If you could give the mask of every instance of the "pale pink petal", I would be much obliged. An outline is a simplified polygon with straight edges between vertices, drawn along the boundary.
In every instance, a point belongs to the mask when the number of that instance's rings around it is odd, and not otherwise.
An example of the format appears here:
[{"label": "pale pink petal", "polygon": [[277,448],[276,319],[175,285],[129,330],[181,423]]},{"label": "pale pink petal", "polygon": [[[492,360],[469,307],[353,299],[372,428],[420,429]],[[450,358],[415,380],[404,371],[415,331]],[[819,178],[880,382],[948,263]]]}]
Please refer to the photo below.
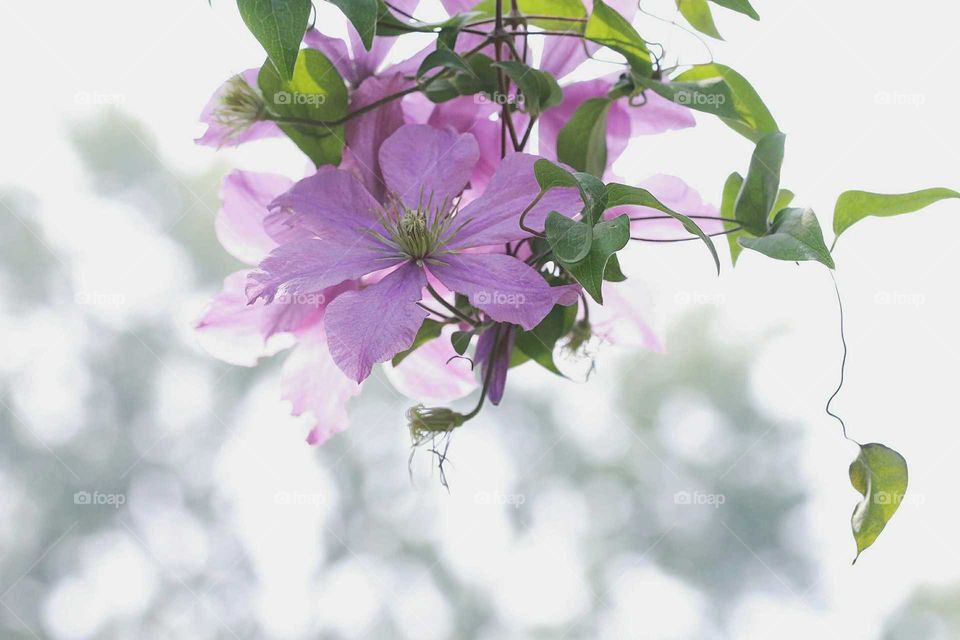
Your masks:
[{"label": "pale pink petal", "polygon": [[313,445],[322,444],[332,436],[345,430],[349,424],[347,409],[348,400],[360,393],[360,386],[345,376],[332,359],[320,327],[300,335],[298,345],[284,363],[281,380],[282,398],[292,403],[291,414],[295,416],[309,415],[314,424],[307,438],[307,442]]},{"label": "pale pink petal", "polygon": [[[659,352],[664,350],[662,341],[647,320],[652,314],[652,306],[644,293],[628,282],[615,287],[606,287],[604,293],[604,305],[590,305],[590,322],[594,334],[612,345],[644,348]],[[624,286],[629,291],[623,292]]]},{"label": "pale pink petal", "polygon": [[215,224],[216,233],[220,242],[229,253],[238,259],[249,264],[256,264],[278,245],[264,228],[264,220],[268,213],[268,206],[276,197],[289,189],[293,183],[286,177],[269,174],[262,174],[237,170],[224,177],[220,192],[221,206]]},{"label": "pale pink petal", "polygon": [[464,189],[479,158],[479,149],[475,138],[471,135],[444,131],[423,125],[405,125],[385,141],[380,151],[381,167],[388,189],[395,194],[410,208],[416,208],[422,200],[426,201],[431,198],[435,206],[445,201],[449,202]]},{"label": "pale pink petal", "polygon": [[[553,37],[545,39],[540,69],[549,72],[559,79],[570,73],[600,49],[600,45],[573,37]],[[605,3],[615,10],[628,21],[632,21],[638,9],[638,0],[609,0]],[[592,11],[593,5],[592,0],[584,0],[584,5],[588,16]]]},{"label": "pale pink petal", "polygon": [[441,405],[460,399],[477,389],[478,385],[469,360],[457,356],[449,339],[454,329],[449,328],[438,338],[420,347],[410,354],[396,367],[385,367],[386,376],[393,386],[401,393],[414,401],[428,405]]},{"label": "pale pink petal", "polygon": [[317,49],[327,57],[346,82],[355,86],[359,84],[362,79],[357,74],[346,43],[340,38],[328,36],[315,29],[311,29],[305,34],[304,43],[310,48]]},{"label": "pale pink petal", "polygon": [[[721,221],[703,218],[714,218],[720,216],[717,208],[703,200],[697,191],[693,189],[681,179],[673,176],[657,174],[640,182],[639,186],[647,190],[670,209],[691,217],[704,232],[709,234],[721,231],[723,227]],[[632,228],[634,233],[643,237],[665,238],[682,237],[689,235],[678,221],[669,219],[662,219],[633,221]],[[610,208],[605,214],[606,218],[611,219],[625,213],[632,218],[639,217],[648,217],[663,218],[664,214],[657,210],[645,207],[631,206]]]},{"label": "pale pink petal", "polygon": [[377,283],[361,290],[344,293],[333,301],[327,309],[325,321],[329,346],[335,362],[349,378],[359,383],[369,376],[374,364],[387,361],[401,351],[410,347],[427,313],[424,309],[417,305],[426,281],[422,269],[410,263],[406,263]]},{"label": "pale pink petal", "polygon": [[[201,137],[194,140],[197,144],[214,147],[231,146],[237,146],[243,143],[260,139],[282,136],[281,130],[272,122],[256,122],[244,131],[239,133],[235,133],[217,122],[213,115],[220,106],[220,101],[233,78],[231,78],[217,89],[201,113],[200,121],[207,125],[207,129]],[[259,73],[259,67],[245,71],[239,74],[247,83],[259,93],[257,77]]]},{"label": "pale pink petal", "polygon": [[460,253],[442,256],[443,264],[429,266],[430,270],[447,288],[467,296],[471,303],[496,321],[517,324],[528,330],[535,328],[557,303],[571,302],[570,289],[566,287],[551,287],[537,271],[516,258],[503,254]]},{"label": "pale pink petal", "polygon": [[[527,154],[516,153],[508,156],[499,165],[484,194],[463,208],[459,215],[462,221],[468,221],[450,246],[456,248],[501,244],[528,236],[519,226],[520,215],[532,202],[540,191],[534,172],[534,166],[539,157]],[[533,229],[541,230],[548,213],[553,210],[569,217],[579,213],[583,206],[578,191],[574,188],[552,189],[527,215],[525,225]]]}]

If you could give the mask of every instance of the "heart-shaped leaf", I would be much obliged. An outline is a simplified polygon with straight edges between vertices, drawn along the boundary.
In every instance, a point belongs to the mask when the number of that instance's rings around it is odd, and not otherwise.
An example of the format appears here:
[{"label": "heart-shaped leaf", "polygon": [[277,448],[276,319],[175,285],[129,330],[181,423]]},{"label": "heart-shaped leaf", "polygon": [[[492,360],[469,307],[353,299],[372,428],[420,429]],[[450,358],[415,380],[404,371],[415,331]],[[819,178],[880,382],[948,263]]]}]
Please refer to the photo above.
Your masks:
[{"label": "heart-shaped leaf", "polygon": [[554,255],[561,261],[569,263],[575,263],[586,257],[590,250],[593,236],[591,226],[581,221],[572,219],[557,212],[553,211],[548,214],[545,225],[546,236]]},{"label": "heart-shaped leaf", "polygon": [[676,0],[677,7],[686,20],[697,30],[716,39],[723,39],[719,33],[713,19],[712,13],[709,5],[706,0]]},{"label": "heart-shaped leaf", "polygon": [[905,194],[880,194],[861,191],[849,191],[841,194],[836,203],[833,225],[834,233],[838,236],[855,223],[868,216],[889,217],[915,212],[944,199],[960,198],[960,193],[946,188],[934,188]]},{"label": "heart-shaped leaf", "polygon": [[722,121],[736,131],[756,143],[766,134],[778,131],[778,125],[767,107],[751,84],[740,74],[729,67],[716,63],[709,63],[695,66],[675,77],[675,82],[696,82],[720,79],[725,85],[732,99],[732,107],[737,117],[726,117],[718,113]]},{"label": "heart-shaped leaf", "polygon": [[568,263],[558,259],[562,267],[570,273],[598,303],[602,304],[602,285],[608,262],[615,253],[626,246],[630,238],[630,221],[628,215],[621,215],[613,220],[599,223],[593,227],[593,236],[590,251],[585,258],[575,263]]},{"label": "heart-shaped leaf", "polygon": [[601,178],[606,169],[607,157],[607,145],[606,138],[608,114],[613,101],[606,98],[591,98],[582,103],[571,118],[558,134],[557,143],[558,160],[578,170]]},{"label": "heart-shaped leaf", "polygon": [[366,50],[370,51],[377,28],[377,24],[380,8],[378,0],[328,0],[338,6],[352,24],[359,35]]},{"label": "heart-shaped leaf", "polygon": [[449,49],[441,48],[432,52],[425,57],[418,68],[416,75],[418,79],[425,75],[427,71],[438,67],[442,67],[456,70],[478,79],[471,66],[460,55]]},{"label": "heart-shaped leaf", "polygon": [[307,28],[311,7],[311,0],[237,0],[238,8],[244,23],[263,47],[276,71],[282,79],[288,80],[292,77],[300,46]]},{"label": "heart-shaped leaf", "polygon": [[554,361],[553,354],[556,342],[562,337],[568,334],[572,328],[577,316],[578,305],[565,306],[557,305],[551,311],[537,327],[530,331],[518,330],[516,334],[515,347],[530,359],[536,362],[548,370],[558,375],[563,375],[556,366]]},{"label": "heart-shaped leaf", "polygon": [[601,0],[594,0],[593,9],[584,32],[586,38],[620,53],[626,58],[635,74],[648,78],[652,76],[652,59],[645,42],[630,22]]},{"label": "heart-shaped leaf", "polygon": [[855,507],[851,520],[852,528],[857,547],[857,559],[863,551],[874,543],[897,510],[906,492],[908,483],[908,472],[906,460],[897,452],[881,444],[874,443],[861,446],[859,455],[850,466],[849,474],[852,485],[865,498]]},{"label": "heart-shaped leaf", "polygon": [[778,213],[769,232],[761,237],[743,237],[738,240],[743,247],[756,251],[775,259],[789,261],[817,261],[834,270],[835,265],[829,250],[825,245],[821,229],[815,214],[811,209],[787,208]]},{"label": "heart-shaped leaf", "polygon": [[735,217],[747,231],[756,236],[761,236],[766,233],[769,223],[769,215],[776,201],[779,191],[780,175],[784,154],[785,137],[782,133],[776,132],[765,136],[758,142],[752,157],[748,174],[743,184],[735,205]]}]

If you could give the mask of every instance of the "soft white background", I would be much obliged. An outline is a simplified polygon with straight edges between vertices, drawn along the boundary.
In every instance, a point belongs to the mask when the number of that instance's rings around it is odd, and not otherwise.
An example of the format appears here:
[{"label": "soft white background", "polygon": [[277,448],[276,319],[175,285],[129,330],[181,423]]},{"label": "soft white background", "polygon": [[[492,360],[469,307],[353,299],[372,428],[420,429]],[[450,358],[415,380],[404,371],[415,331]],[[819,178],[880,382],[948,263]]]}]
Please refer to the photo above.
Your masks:
[{"label": "soft white background", "polygon": [[[957,251],[960,205],[950,201],[915,216],[864,222],[846,233],[835,253],[846,310],[850,357],[846,386],[836,405],[857,440],[882,442],[900,451],[910,463],[910,497],[880,540],[854,568],[848,520],[858,496],[849,486],[845,470],[856,452],[821,408],[837,381],[840,355],[836,302],[829,276],[821,266],[778,263],[747,253],[718,279],[701,246],[642,247],[627,269],[648,290],[654,324],[664,332],[699,299],[719,316],[721,334],[747,345],[776,328],[775,338],[756,349],[748,393],[770,414],[800,427],[796,449],[778,474],[811,493],[797,516],[806,537],[795,542],[813,558],[814,576],[800,587],[784,583],[739,605],[724,636],[739,639],[834,637],[880,639],[885,617],[921,585],[944,586],[960,581],[956,498],[958,318]],[[88,347],[87,315],[119,330],[139,317],[177,324],[180,340],[196,352],[188,326],[213,288],[197,285],[184,254],[156,227],[93,193],[68,141],[67,129],[108,106],[118,106],[147,125],[163,159],[185,173],[202,171],[215,161],[213,150],[193,146],[199,110],[220,81],[263,60],[229,0],[172,2],[6,3],[0,8],[0,48],[3,54],[2,185],[30,190],[39,199],[28,215],[41,223],[49,248],[70,262],[72,294],[120,294],[125,302],[70,310],[72,300],[32,318],[6,314],[0,299],[0,370],[10,377],[4,398],[23,419],[18,433],[42,454],[56,456],[85,436],[79,418],[92,411],[75,355]],[[898,192],[930,186],[960,187],[956,26],[960,10],[944,2],[756,2],[760,24],[719,8],[714,14],[727,42],[710,42],[714,57],[744,74],[758,90],[789,137],[783,183],[829,227],[835,197],[846,188]],[[333,552],[321,542],[335,506],[328,495],[319,508],[286,509],[264,498],[283,491],[321,496],[339,468],[303,444],[304,426],[284,416],[275,369],[263,376],[238,412],[230,412],[210,468],[179,470],[185,477],[206,478],[253,571],[245,581],[264,638],[309,638],[334,628],[344,637],[368,637],[365,622],[383,605],[393,611],[407,638],[449,637],[459,611],[421,571],[399,572],[360,552],[324,572],[316,569]],[[526,494],[532,528],[517,533],[503,510],[477,506],[476,493],[508,494],[517,474],[489,429],[498,412],[490,411],[457,441],[458,467],[451,472],[452,494],[438,491],[430,479],[408,487],[408,508],[432,527],[451,569],[491,592],[505,625],[488,637],[530,637],[539,626],[556,638],[594,598],[583,581],[578,533],[591,525],[571,503],[578,491],[570,486],[553,509],[544,495]],[[117,526],[118,541],[90,554],[84,570],[42,547],[22,551],[62,578],[39,595],[44,613],[24,631],[5,603],[0,623],[27,637],[96,638],[116,616],[147,617],[163,576],[203,573],[201,558],[214,554],[195,524],[173,521],[161,535],[178,554],[174,569],[150,537]],[[614,168],[629,181],[659,172],[681,176],[715,204],[728,173],[747,169],[749,142],[708,117],[699,117],[697,129],[637,140]],[[603,637],[697,638],[698,599],[686,587],[641,563],[617,587],[627,612],[607,621]],[[161,449],[198,425],[217,377],[194,363],[164,362],[167,378],[157,392],[172,409],[155,417],[161,433],[173,433]],[[601,449],[610,386],[622,382],[611,362],[589,383],[596,391],[557,385],[557,416],[576,416]],[[304,160],[281,142],[267,143],[219,155],[232,165],[300,176]],[[694,38],[641,17],[640,23],[686,62],[704,61],[706,54]],[[389,418],[356,422],[354,428],[403,448],[402,422],[388,411]],[[180,637],[234,637],[213,618],[184,623]],[[561,383],[526,368],[511,380],[513,394]],[[213,222],[213,211],[187,202],[181,215]],[[3,517],[0,540],[17,538],[18,520]],[[390,477],[406,475],[405,460],[390,457]],[[744,450],[741,465],[756,465],[760,448]],[[650,4],[648,10],[673,16],[667,1]],[[17,573],[2,575],[1,588],[20,580]],[[421,15],[429,19],[439,3],[428,2]],[[103,478],[82,478],[91,491]],[[400,506],[367,504],[374,512]],[[140,451],[149,460],[152,439]]]}]

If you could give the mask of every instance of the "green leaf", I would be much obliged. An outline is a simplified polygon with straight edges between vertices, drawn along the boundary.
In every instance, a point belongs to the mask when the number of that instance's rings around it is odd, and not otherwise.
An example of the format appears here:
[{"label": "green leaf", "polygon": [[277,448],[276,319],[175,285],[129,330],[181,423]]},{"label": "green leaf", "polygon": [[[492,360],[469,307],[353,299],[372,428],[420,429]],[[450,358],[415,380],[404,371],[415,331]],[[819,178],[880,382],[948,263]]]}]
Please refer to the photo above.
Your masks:
[{"label": "green leaf", "polygon": [[504,70],[517,86],[523,95],[523,106],[525,111],[532,116],[537,116],[545,110],[562,102],[563,96],[562,90],[554,77],[548,73],[534,69],[521,62],[515,61],[506,61],[493,64]]},{"label": "green leaf", "polygon": [[473,332],[465,331],[455,331],[451,336],[451,343],[456,353],[461,356],[466,352],[470,345],[473,336]]},{"label": "green leaf", "polygon": [[716,4],[748,16],[755,20],[759,20],[760,17],[750,3],[749,0],[710,0]]},{"label": "green leaf", "polygon": [[288,80],[292,77],[300,46],[307,28],[311,7],[311,0],[236,0],[242,18],[247,27],[264,48],[270,61],[281,78]]},{"label": "green leaf", "polygon": [[834,233],[838,236],[855,223],[868,216],[889,217],[918,211],[943,199],[960,198],[960,193],[946,188],[934,188],[905,194],[889,195],[857,191],[849,191],[841,194],[836,203],[833,224]]},{"label": "green leaf", "polygon": [[375,36],[380,9],[378,0],[328,0],[333,4],[339,7],[357,31],[366,50],[370,50]]},{"label": "green leaf", "polygon": [[702,33],[721,40],[723,39],[719,33],[713,19],[710,7],[706,0],[676,0],[677,7],[686,20],[696,29]]},{"label": "green leaf", "polygon": [[542,191],[546,192],[554,188],[575,187],[579,188],[579,184],[573,174],[562,167],[546,159],[539,159],[534,164],[535,177]]},{"label": "green leaf", "polygon": [[[298,55],[292,78],[288,81],[283,81],[269,62],[261,68],[258,80],[259,87],[271,113],[277,116],[293,118],[304,118],[316,121],[331,122],[343,118],[347,112],[347,90],[342,78],[329,59],[320,52],[312,49],[302,49]],[[318,167],[326,164],[339,165],[344,143],[344,126],[317,126],[281,124],[280,127],[300,149],[304,151]]]},{"label": "green leaf", "polygon": [[749,171],[737,199],[735,206],[735,218],[742,223],[746,230],[756,236],[763,236],[768,228],[769,214],[774,205],[779,192],[780,175],[784,154],[785,135],[778,132],[766,135],[758,142],[752,157]]},{"label": "green leaf", "polygon": [[622,271],[618,257],[615,253],[607,263],[604,274],[604,280],[610,282],[617,283],[622,282],[627,280],[627,276]]},{"label": "green leaf", "polygon": [[626,246],[630,238],[630,221],[628,215],[621,215],[613,220],[598,223],[593,228],[593,236],[590,251],[586,257],[578,262],[573,264],[558,260],[559,264],[571,274],[598,303],[602,304],[602,283],[608,262],[615,253]]},{"label": "green leaf", "polygon": [[688,232],[700,238],[707,246],[715,262],[719,274],[720,270],[720,262],[718,253],[712,239],[688,216],[674,211],[662,203],[647,190],[637,187],[614,183],[607,186],[608,199],[607,204],[608,209],[620,206],[629,205],[641,206],[655,209],[664,213],[679,221]]},{"label": "green leaf", "polygon": [[652,59],[645,42],[630,22],[601,0],[595,0],[593,4],[593,10],[587,23],[584,34],[586,38],[622,54],[630,65],[636,75],[648,78],[652,76]]},{"label": "green leaf", "polygon": [[554,188],[564,188],[575,187],[579,189],[581,198],[585,206],[582,216],[582,220],[592,225],[599,221],[606,208],[607,198],[606,185],[596,177],[587,173],[579,172],[572,173],[546,159],[540,159],[535,164],[535,176],[542,191],[546,192]]},{"label": "green leaf", "polygon": [[421,78],[428,71],[435,68],[440,67],[461,71],[479,80],[472,68],[460,55],[451,50],[442,48],[434,51],[429,54],[424,58],[419,67],[416,74],[417,78]]},{"label": "green leaf", "polygon": [[411,346],[406,350],[395,355],[392,360],[392,364],[395,368],[408,356],[420,347],[429,342],[440,337],[444,324],[431,319],[425,319],[418,332]]},{"label": "green leaf", "polygon": [[[728,220],[735,219],[735,204],[743,183],[743,178],[739,173],[733,172],[726,181],[723,190],[720,212],[720,216]],[[732,262],[735,267],[743,247],[738,242],[739,238],[744,236],[745,232],[741,230],[726,234]],[[742,225],[738,223],[723,221],[724,230],[730,230]]]},{"label": "green leaf", "polygon": [[[676,82],[699,82],[720,79],[725,84],[731,98],[735,118],[716,113],[724,123],[754,142],[758,142],[764,135],[778,131],[779,127],[769,110],[751,84],[739,73],[727,66],[715,63],[696,65],[676,77]],[[691,108],[697,108],[690,104]]]},{"label": "green leaf", "polygon": [[530,331],[517,330],[515,342],[515,347],[530,359],[557,375],[562,375],[556,366],[553,356],[553,352],[557,341],[570,332],[576,319],[578,305],[572,305],[567,307],[556,305],[538,326]]},{"label": "green leaf", "polygon": [[829,250],[824,243],[822,232],[815,214],[811,209],[788,208],[780,211],[776,216],[770,230],[766,235],[756,238],[743,237],[738,240],[743,247],[757,251],[774,259],[790,261],[817,261],[834,270],[835,265]]},{"label": "green leaf", "polygon": [[881,444],[873,443],[860,446],[860,453],[848,470],[852,486],[865,498],[855,507],[851,520],[852,528],[857,547],[857,559],[863,551],[874,543],[897,510],[906,492],[908,483],[908,472],[906,460],[897,452]]},{"label": "green leaf", "polygon": [[679,105],[726,119],[737,121],[741,120],[741,116],[736,109],[732,91],[723,78],[714,77],[701,80],[662,82],[645,78],[636,78],[640,84],[661,96]]},{"label": "green leaf", "polygon": [[[582,29],[582,22],[572,22],[564,20],[550,20],[550,17],[561,18],[587,18],[587,12],[581,0],[518,0],[518,9],[523,14],[540,16],[544,17],[530,20],[530,23],[544,29],[553,31],[578,32]],[[496,0],[483,0],[471,10],[485,17],[495,17]],[[507,8],[503,11],[506,15]]]},{"label": "green leaf", "polygon": [[576,263],[586,257],[590,250],[593,236],[591,225],[565,216],[555,211],[551,211],[546,220],[545,227],[546,237],[554,254],[559,260],[569,263]]},{"label": "green leaf", "polygon": [[606,134],[608,116],[612,101],[606,98],[591,98],[582,103],[571,118],[558,134],[557,143],[557,152],[559,160],[577,170],[601,177],[606,170],[607,156]]},{"label": "green leaf", "polygon": [[771,219],[784,208],[786,208],[793,202],[795,195],[792,191],[784,189],[780,189],[777,196],[775,203],[770,213],[770,217]]}]

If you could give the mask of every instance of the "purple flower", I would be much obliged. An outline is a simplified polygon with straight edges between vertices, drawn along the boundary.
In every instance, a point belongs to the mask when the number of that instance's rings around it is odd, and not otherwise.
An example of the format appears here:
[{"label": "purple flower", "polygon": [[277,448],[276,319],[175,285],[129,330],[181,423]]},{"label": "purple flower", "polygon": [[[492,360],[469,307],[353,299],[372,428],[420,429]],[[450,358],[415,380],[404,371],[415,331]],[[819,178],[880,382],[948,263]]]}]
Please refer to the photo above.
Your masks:
[{"label": "purple flower", "polygon": [[[472,304],[494,321],[516,324],[528,330],[536,326],[557,303],[573,303],[577,294],[569,287],[550,287],[538,272],[513,255],[476,251],[482,247],[500,246],[527,236],[518,226],[519,215],[540,191],[532,169],[537,157],[519,153],[506,157],[483,194],[460,210],[458,196],[466,186],[480,155],[475,137],[421,125],[406,125],[393,134],[380,148],[379,159],[387,195],[378,201],[351,173],[328,169],[300,182],[270,205],[286,215],[286,224],[308,230],[313,236],[279,245],[248,278],[247,297],[252,302],[302,296],[366,276],[385,274],[374,284],[338,295],[326,308],[325,324],[329,348],[335,362],[352,380],[361,381],[369,375],[375,363],[386,361],[410,345],[428,312],[418,305],[429,275],[450,290],[467,296]],[[527,215],[527,225],[540,228],[550,210],[573,216],[582,206],[576,189],[550,191]]]}]

